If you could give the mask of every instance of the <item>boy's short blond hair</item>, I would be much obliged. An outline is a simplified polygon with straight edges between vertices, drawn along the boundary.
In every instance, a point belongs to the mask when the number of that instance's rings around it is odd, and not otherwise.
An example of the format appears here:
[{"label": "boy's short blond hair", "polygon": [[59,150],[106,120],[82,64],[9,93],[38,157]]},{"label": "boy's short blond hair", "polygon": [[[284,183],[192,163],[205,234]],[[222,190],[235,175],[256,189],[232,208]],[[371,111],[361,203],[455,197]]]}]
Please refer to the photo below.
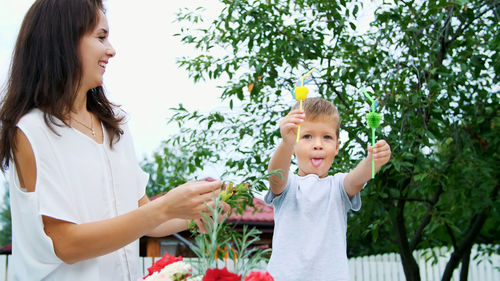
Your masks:
[{"label": "boy's short blond hair", "polygon": [[[326,119],[336,123],[336,133],[337,139],[339,138],[340,124],[340,116],[338,111],[335,105],[331,102],[322,98],[315,97],[313,98],[308,98],[303,101],[303,109],[306,115],[306,119],[312,121],[320,119]],[[300,102],[298,102],[294,105],[293,109],[298,109],[300,105]]]}]

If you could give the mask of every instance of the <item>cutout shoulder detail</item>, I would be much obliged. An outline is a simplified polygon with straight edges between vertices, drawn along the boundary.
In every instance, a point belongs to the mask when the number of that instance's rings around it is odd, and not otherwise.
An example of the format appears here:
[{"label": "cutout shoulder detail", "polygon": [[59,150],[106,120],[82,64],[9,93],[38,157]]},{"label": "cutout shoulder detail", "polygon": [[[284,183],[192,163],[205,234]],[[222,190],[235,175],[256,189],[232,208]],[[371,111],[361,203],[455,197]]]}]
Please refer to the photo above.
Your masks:
[{"label": "cutout shoulder detail", "polygon": [[34,153],[30,143],[28,139],[21,129],[18,128],[14,139],[13,156],[17,173],[19,179],[20,187],[25,188],[24,192],[34,192],[36,183],[36,165]]}]

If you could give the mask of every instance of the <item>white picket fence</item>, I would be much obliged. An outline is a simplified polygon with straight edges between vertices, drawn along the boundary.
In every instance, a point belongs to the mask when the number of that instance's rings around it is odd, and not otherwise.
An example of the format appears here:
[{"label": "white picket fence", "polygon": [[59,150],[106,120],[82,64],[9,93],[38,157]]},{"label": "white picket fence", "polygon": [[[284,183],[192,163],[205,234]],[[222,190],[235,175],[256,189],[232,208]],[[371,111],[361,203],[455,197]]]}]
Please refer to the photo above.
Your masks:
[{"label": "white picket fence", "polygon": [[[393,253],[380,255],[360,257],[350,259],[349,264],[352,281],[404,281],[405,277],[399,254]],[[416,251],[414,255],[420,267],[421,281],[439,281],[451,253],[445,248],[441,248],[432,250],[437,259],[433,258],[430,250],[424,251]],[[468,281],[500,281],[500,256],[495,254],[488,256],[477,256],[477,247],[475,246],[472,251],[468,277]],[[10,256],[0,255],[0,280],[7,280],[8,261]],[[154,258],[141,258],[141,265],[145,276],[148,269],[152,264]],[[459,270],[455,270],[452,281],[459,281]],[[264,270],[266,265],[264,263],[260,266]],[[230,261],[227,266],[231,269]]]},{"label": "white picket fence", "polygon": [[[353,258],[349,260],[349,264],[352,281],[402,281],[406,280],[401,262],[400,255],[396,253],[391,253],[387,254]],[[414,256],[419,266],[420,271],[421,281],[440,281],[442,275],[451,254],[447,248],[438,248],[431,250],[415,251]],[[471,260],[469,266],[468,281],[500,281],[500,256],[495,254],[488,256],[477,256],[477,245],[471,250]],[[460,265],[454,272],[451,281],[459,281]],[[431,256],[434,251],[435,258]]]}]

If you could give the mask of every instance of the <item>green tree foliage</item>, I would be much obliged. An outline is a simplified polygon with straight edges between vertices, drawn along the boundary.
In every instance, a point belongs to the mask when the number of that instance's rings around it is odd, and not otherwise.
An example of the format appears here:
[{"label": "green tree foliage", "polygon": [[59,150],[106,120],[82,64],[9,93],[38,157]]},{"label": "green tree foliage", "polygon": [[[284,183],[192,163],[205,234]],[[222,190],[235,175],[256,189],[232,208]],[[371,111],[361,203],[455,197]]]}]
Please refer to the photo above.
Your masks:
[{"label": "green tree foliage", "polygon": [[3,246],[11,244],[12,239],[11,222],[11,216],[9,196],[9,191],[8,186],[9,185],[5,184],[5,193],[3,197],[3,203],[1,208],[0,209],[0,247]]},{"label": "green tree foliage", "polygon": [[[351,215],[348,233],[349,255],[371,254],[386,251],[399,251],[407,281],[420,280],[419,268],[411,252],[417,249],[446,245],[451,248],[452,254],[441,280],[450,280],[452,272],[461,264],[468,265],[472,243],[499,243],[499,184],[500,70],[499,1],[383,1],[375,11],[375,18],[367,32],[357,33],[356,18],[363,7],[363,1],[341,1],[311,0],[281,1],[273,0],[233,1],[223,0],[223,10],[216,20],[200,28],[186,27],[203,21],[203,9],[180,11],[177,18],[185,25],[178,35],[184,43],[194,45],[202,53],[198,56],[181,58],[177,63],[188,71],[195,81],[203,79],[221,79],[227,82],[221,86],[221,100],[227,102],[229,109],[203,114],[187,111],[181,106],[175,110],[170,122],[177,122],[182,129],[179,134],[166,141],[165,146],[180,148],[188,164],[199,170],[207,163],[225,164],[227,175],[256,176],[265,172],[271,153],[280,139],[278,124],[292,104],[290,95],[298,78],[314,66],[312,94],[332,100],[341,112],[343,137],[341,149],[331,173],[349,170],[364,157],[370,131],[363,117],[370,110],[368,102],[358,89],[364,87],[380,100],[379,112],[384,116],[376,136],[386,139],[392,148],[393,158],[362,191],[364,205],[359,214]],[[462,266],[462,280],[466,279],[468,266]]]},{"label": "green tree foliage", "polygon": [[149,174],[150,176],[146,189],[146,194],[150,197],[169,191],[169,190],[186,182],[193,178],[186,178],[195,172],[197,163],[201,163],[202,160],[186,156],[186,150],[181,147],[177,149],[172,149],[165,145],[161,150],[154,153],[152,159],[144,159],[142,166],[143,170]]}]

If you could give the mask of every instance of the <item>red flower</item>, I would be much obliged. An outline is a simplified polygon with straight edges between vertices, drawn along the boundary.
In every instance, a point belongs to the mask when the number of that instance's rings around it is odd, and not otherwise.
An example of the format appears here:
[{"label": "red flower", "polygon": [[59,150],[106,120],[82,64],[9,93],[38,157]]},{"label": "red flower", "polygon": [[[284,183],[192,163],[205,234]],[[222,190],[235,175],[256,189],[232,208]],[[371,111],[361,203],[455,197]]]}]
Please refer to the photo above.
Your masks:
[{"label": "red flower", "polygon": [[166,266],[173,263],[178,261],[182,261],[182,256],[177,257],[175,256],[171,256],[167,253],[165,253],[165,254],[161,259],[156,262],[149,268],[148,269],[149,274],[144,277],[143,279],[144,279],[151,275],[155,272],[159,272],[160,271]]},{"label": "red flower", "polygon": [[245,277],[244,281],[274,281],[274,278],[267,272],[263,272],[251,271],[250,274]]},{"label": "red flower", "polygon": [[239,281],[241,280],[241,276],[234,273],[228,271],[226,268],[220,269],[214,268],[216,269],[208,269],[206,272],[204,278],[203,276],[203,281]]}]

